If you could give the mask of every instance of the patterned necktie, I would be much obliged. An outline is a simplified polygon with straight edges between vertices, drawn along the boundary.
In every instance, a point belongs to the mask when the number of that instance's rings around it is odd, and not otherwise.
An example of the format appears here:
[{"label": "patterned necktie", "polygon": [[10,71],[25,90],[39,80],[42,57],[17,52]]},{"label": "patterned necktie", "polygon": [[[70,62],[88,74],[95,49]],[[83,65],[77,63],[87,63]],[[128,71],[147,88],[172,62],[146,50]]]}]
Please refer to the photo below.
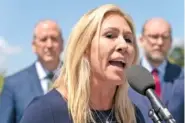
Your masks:
[{"label": "patterned necktie", "polygon": [[159,73],[157,69],[153,69],[152,74],[154,78],[155,84],[155,92],[160,98],[161,94],[161,90],[160,83]]},{"label": "patterned necktie", "polygon": [[53,80],[54,75],[51,71],[49,74],[48,72],[47,79],[49,80],[48,85],[48,92],[52,87],[53,83],[52,79]]}]

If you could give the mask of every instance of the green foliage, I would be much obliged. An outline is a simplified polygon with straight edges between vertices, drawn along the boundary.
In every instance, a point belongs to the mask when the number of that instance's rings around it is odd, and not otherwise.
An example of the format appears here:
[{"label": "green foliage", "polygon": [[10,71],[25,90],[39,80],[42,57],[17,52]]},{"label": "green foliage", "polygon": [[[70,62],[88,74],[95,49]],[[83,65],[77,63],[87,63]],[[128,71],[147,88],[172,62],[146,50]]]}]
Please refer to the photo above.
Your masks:
[{"label": "green foliage", "polygon": [[169,61],[171,61],[171,62],[179,65],[183,67],[184,67],[184,49],[183,45],[181,46],[177,46],[173,48],[171,54],[169,56]]},{"label": "green foliage", "polygon": [[2,74],[0,74],[0,93],[2,91],[4,80],[4,75]]}]

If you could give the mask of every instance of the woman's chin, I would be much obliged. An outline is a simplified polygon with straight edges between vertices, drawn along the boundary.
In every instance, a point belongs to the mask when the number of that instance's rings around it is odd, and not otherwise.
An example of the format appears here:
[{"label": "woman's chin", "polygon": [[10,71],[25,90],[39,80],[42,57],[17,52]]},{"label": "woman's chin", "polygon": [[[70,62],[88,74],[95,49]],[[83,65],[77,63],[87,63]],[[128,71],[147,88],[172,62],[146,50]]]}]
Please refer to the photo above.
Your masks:
[{"label": "woman's chin", "polygon": [[109,78],[110,82],[115,85],[122,85],[123,84],[125,79],[123,77],[117,76],[111,76],[113,77]]}]

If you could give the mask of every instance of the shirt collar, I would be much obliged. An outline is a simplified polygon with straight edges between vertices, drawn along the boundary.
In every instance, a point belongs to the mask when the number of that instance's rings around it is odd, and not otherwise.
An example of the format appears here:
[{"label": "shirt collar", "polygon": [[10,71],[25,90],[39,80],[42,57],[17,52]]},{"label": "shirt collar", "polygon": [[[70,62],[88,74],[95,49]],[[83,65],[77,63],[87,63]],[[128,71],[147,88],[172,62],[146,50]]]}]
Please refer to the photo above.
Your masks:
[{"label": "shirt collar", "polygon": [[[36,63],[36,68],[38,76],[40,80],[44,79],[50,71],[49,71],[45,68],[43,66],[38,60]],[[61,67],[61,62],[58,67],[57,68],[57,69],[53,70],[55,71],[52,71],[54,75],[56,75],[54,74],[58,72],[60,67]]]},{"label": "shirt collar", "polygon": [[[145,67],[149,72],[153,72],[152,71],[154,68],[148,61],[146,58],[147,57],[143,57],[141,61],[141,65]],[[167,64],[167,60],[165,60],[161,63],[163,64],[160,64],[157,68],[158,71],[162,74],[164,74],[165,69]]]}]

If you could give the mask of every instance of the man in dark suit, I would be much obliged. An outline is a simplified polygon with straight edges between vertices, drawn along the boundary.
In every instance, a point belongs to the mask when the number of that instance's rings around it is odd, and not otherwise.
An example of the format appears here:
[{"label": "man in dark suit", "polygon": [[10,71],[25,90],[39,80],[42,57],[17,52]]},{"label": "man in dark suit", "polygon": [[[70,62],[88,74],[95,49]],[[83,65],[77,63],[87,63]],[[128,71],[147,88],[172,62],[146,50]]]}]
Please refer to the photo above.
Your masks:
[{"label": "man in dark suit", "polygon": [[[149,20],[144,24],[141,37],[139,41],[144,51],[144,55],[141,60],[140,64],[147,69],[153,75],[156,86],[155,91],[157,96],[161,99],[163,103],[169,110],[175,119],[177,123],[184,123],[184,70],[180,66],[170,63],[167,59],[168,51],[170,50],[172,43],[172,29],[169,23],[165,20],[161,18],[153,18]],[[130,88],[129,92],[130,96],[130,97],[134,103],[140,107],[145,117],[147,123],[151,123],[152,122],[150,118],[148,116],[148,112],[151,107],[149,100],[145,97],[144,97],[137,93],[132,89]]]},{"label": "man in dark suit", "polygon": [[35,53],[36,53],[37,57],[37,61],[33,64],[27,68],[24,69],[17,73],[6,78],[4,83],[4,87],[2,92],[0,96],[0,123],[19,123],[25,109],[33,98],[44,94],[48,92],[49,88],[49,85],[51,85],[51,81],[50,80],[60,67],[61,64],[60,55],[63,50],[63,41],[61,31],[57,23],[51,20],[44,20],[39,22],[36,26],[34,30],[34,34],[32,44],[32,48]]}]

